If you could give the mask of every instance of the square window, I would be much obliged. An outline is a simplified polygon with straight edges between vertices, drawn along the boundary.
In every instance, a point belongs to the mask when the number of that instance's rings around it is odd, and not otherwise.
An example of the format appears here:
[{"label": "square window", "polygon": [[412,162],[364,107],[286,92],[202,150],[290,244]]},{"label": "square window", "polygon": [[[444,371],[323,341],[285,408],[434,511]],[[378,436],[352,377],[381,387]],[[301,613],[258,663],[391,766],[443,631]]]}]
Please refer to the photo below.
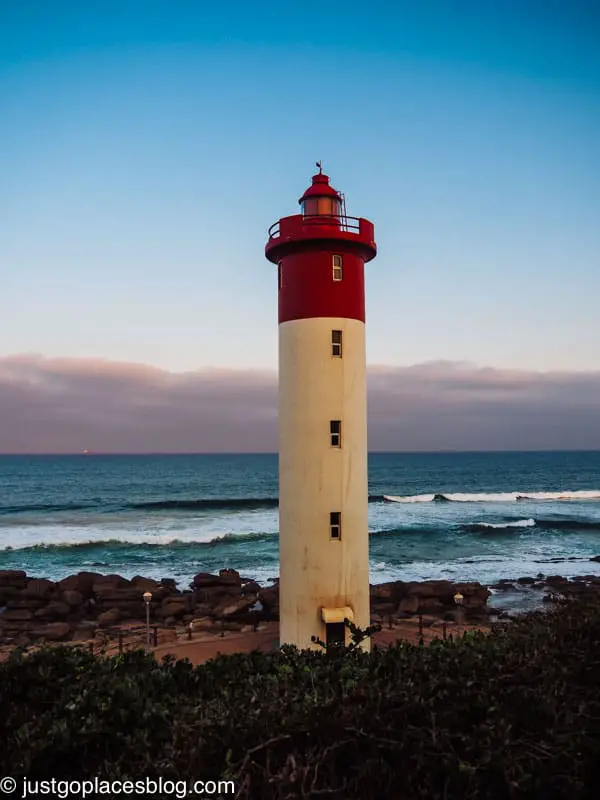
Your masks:
[{"label": "square window", "polygon": [[331,338],[332,356],[342,358],[342,342],[343,334],[342,330],[332,330],[331,334]]},{"label": "square window", "polygon": [[332,263],[333,265],[333,281],[341,281],[343,278],[343,259],[342,255],[333,255]]},{"label": "square window", "polygon": [[341,539],[341,512],[330,512],[330,538],[336,540]]},{"label": "square window", "polygon": [[341,420],[330,420],[330,443],[332,447],[339,448],[341,447]]}]

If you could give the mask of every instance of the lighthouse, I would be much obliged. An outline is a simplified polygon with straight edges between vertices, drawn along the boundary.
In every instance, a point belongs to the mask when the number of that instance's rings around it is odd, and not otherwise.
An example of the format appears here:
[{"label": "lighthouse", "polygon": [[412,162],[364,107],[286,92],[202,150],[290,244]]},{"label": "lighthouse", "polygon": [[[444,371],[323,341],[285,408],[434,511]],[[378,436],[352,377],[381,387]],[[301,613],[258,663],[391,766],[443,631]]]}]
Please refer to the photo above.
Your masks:
[{"label": "lighthouse", "polygon": [[374,225],[366,219],[346,216],[345,197],[333,188],[318,162],[319,171],[299,201],[301,213],[284,217],[271,226],[265,250],[267,259],[277,265],[279,334],[279,531],[280,553],[280,643],[313,648],[313,635],[329,644],[349,641],[345,618],[364,629],[370,624],[369,584],[365,307],[364,264],[375,257]]}]

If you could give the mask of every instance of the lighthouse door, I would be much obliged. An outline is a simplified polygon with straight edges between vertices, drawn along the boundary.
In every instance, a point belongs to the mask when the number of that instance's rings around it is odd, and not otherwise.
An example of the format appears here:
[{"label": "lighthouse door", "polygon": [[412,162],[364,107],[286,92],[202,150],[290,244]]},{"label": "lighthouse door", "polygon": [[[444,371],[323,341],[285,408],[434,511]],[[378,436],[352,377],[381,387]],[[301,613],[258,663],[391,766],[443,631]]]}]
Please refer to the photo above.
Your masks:
[{"label": "lighthouse door", "polygon": [[342,622],[326,623],[326,646],[335,645],[345,645],[345,624]]}]

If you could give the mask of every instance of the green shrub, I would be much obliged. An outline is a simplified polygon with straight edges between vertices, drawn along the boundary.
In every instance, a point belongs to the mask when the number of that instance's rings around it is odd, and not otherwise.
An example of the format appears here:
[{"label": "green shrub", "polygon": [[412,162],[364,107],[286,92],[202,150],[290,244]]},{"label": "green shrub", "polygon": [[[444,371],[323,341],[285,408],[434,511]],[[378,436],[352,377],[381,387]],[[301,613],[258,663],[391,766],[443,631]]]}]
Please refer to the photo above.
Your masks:
[{"label": "green shrub", "polygon": [[27,655],[16,654],[0,668],[0,774],[17,777],[71,779],[139,779],[145,777],[202,780],[230,777],[235,781],[241,798],[333,798],[337,800],[445,800],[481,798],[529,798],[537,800],[575,800],[597,797],[596,764],[600,762],[600,601],[584,597],[544,614],[536,613],[481,634],[421,647],[403,644],[367,653],[298,651],[288,647],[279,652],[225,655],[195,669],[187,662],[168,660],[160,664],[141,651],[106,659],[72,648],[50,648]]}]

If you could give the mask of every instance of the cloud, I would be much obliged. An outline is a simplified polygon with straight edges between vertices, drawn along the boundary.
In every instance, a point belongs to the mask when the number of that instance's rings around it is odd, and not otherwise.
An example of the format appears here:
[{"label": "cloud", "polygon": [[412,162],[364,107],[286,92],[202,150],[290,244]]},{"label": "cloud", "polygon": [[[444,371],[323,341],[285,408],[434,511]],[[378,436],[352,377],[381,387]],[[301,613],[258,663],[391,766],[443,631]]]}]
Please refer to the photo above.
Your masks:
[{"label": "cloud", "polygon": [[[101,452],[272,452],[277,450],[277,377],[273,371],[208,369],[195,372],[172,373],[150,366],[92,359],[46,358],[34,354],[0,358],[0,453],[70,453],[86,449]],[[432,451],[437,450],[600,449],[600,372],[539,372],[483,368],[464,362],[434,362],[406,367],[374,366],[369,369],[369,443],[372,450]]]}]

